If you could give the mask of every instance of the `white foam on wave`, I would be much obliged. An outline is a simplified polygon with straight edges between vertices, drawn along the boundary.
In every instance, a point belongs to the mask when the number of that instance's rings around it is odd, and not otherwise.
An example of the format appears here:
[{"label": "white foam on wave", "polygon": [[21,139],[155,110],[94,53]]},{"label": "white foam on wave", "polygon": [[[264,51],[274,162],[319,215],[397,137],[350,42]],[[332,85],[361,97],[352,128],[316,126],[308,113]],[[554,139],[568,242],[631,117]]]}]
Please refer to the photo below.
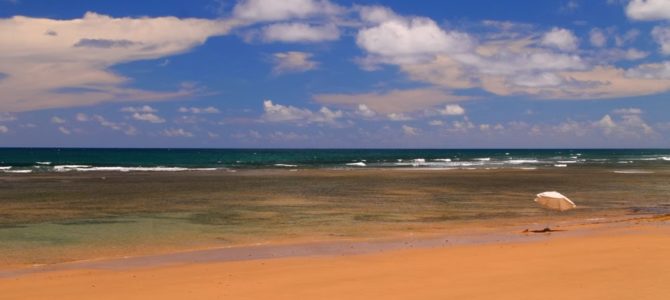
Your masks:
[{"label": "white foam on wave", "polygon": [[60,172],[71,171],[76,171],[77,169],[84,168],[89,168],[93,166],[87,165],[57,165],[53,167],[54,171]]},{"label": "white foam on wave", "polygon": [[173,167],[164,167],[160,166],[156,167],[122,167],[118,166],[102,167],[95,167],[84,165],[70,165],[66,166],[55,166],[54,170],[62,172],[68,171],[91,172],[159,172],[170,172],[193,171],[214,171],[219,169],[217,168],[195,168]]},{"label": "white foam on wave", "polygon": [[554,164],[554,167],[564,168],[567,167],[567,164]]},{"label": "white foam on wave", "polygon": [[578,163],[578,161],[574,160],[561,160],[557,161],[558,163],[563,164],[571,164]]},{"label": "white foam on wave", "polygon": [[616,170],[612,172],[614,173],[623,174],[651,174],[655,172],[643,170]]},{"label": "white foam on wave", "polygon": [[11,166],[0,166],[0,170],[8,170],[12,168]]},{"label": "white foam on wave", "polygon": [[448,158],[437,158],[439,159],[434,159],[434,161],[439,162],[451,162],[452,160]]},{"label": "white foam on wave", "polygon": [[45,161],[41,162],[39,161],[37,162],[36,163],[36,164],[41,165],[50,165],[53,163],[51,162]]},{"label": "white foam on wave", "polygon": [[298,167],[297,165],[287,164],[274,164],[274,166],[278,167],[282,167],[293,168]]},{"label": "white foam on wave", "polygon": [[348,163],[345,165],[349,166],[366,167],[366,164],[363,162],[355,162],[353,163]]},{"label": "white foam on wave", "polygon": [[476,158],[473,160],[482,161],[490,161],[491,159],[490,157],[486,157],[484,158]]},{"label": "white foam on wave", "polygon": [[528,164],[539,163],[539,160],[533,159],[512,159],[505,161],[505,163],[512,164]]},{"label": "white foam on wave", "polygon": [[32,173],[32,170],[24,170],[26,169],[20,170],[14,170],[4,169],[6,170],[2,170],[2,172],[7,173],[12,173],[23,174]]},{"label": "white foam on wave", "polygon": [[670,161],[670,156],[663,156],[665,157],[661,157],[658,159],[666,161]]}]

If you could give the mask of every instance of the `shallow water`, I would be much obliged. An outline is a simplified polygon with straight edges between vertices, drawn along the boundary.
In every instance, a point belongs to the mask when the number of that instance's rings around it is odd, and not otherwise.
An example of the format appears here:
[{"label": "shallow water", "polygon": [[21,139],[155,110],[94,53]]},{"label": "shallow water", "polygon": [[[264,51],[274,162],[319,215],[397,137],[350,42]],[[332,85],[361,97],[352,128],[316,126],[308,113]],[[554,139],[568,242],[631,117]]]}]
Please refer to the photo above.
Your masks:
[{"label": "shallow water", "polygon": [[[626,213],[670,213],[670,169],[658,167],[651,173],[614,173],[619,169],[590,167],[525,170],[400,170],[396,169],[338,170],[242,170],[236,173],[222,171],[137,173],[101,172],[84,172],[9,174],[0,176],[0,262],[3,266],[51,263],[105,257],[114,257],[266,242],[370,238],[389,236],[405,233],[447,231],[454,228],[535,222],[551,222],[564,219],[584,219]],[[562,213],[547,212],[531,201],[536,193],[555,189],[568,196],[578,205],[578,209]]]}]

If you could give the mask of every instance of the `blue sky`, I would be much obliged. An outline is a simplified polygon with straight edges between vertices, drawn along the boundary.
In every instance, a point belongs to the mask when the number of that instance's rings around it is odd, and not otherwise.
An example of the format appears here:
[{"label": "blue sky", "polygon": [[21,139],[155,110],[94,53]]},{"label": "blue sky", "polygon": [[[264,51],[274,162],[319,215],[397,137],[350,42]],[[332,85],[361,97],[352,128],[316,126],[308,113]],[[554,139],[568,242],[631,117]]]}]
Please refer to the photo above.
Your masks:
[{"label": "blue sky", "polygon": [[107,147],[329,147],[670,147],[670,4],[670,0],[464,1],[337,1],[333,0],[147,1],[74,1],[0,0],[0,146]]}]

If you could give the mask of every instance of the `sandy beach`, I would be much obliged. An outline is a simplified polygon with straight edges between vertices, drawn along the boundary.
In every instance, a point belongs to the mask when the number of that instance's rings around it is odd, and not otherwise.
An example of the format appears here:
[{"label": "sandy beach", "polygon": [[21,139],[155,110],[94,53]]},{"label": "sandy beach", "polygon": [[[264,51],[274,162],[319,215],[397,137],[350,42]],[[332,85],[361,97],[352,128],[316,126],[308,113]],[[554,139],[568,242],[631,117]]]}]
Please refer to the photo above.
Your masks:
[{"label": "sandy beach", "polygon": [[522,238],[451,245],[383,250],[358,254],[301,255],[281,258],[267,258],[204,263],[181,261],[167,264],[135,266],[117,260],[101,264],[80,265],[61,270],[43,271],[13,276],[0,277],[0,289],[4,299],[209,299],[494,299],[665,299],[670,291],[670,260],[666,257],[670,250],[670,228],[667,216],[647,219],[637,219],[606,225],[575,225],[562,232],[529,235],[520,233],[510,233]]}]

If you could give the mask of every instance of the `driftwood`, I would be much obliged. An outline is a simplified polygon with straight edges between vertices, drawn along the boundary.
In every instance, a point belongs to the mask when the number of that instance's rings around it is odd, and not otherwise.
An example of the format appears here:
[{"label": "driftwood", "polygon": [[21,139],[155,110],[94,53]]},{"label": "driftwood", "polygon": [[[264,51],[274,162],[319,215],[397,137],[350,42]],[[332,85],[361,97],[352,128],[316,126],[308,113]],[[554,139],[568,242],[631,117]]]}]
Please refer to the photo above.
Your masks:
[{"label": "driftwood", "polygon": [[537,230],[532,230],[526,229],[521,233],[545,233],[552,232],[565,231],[563,230],[552,229],[548,227],[543,228],[545,229]]}]

